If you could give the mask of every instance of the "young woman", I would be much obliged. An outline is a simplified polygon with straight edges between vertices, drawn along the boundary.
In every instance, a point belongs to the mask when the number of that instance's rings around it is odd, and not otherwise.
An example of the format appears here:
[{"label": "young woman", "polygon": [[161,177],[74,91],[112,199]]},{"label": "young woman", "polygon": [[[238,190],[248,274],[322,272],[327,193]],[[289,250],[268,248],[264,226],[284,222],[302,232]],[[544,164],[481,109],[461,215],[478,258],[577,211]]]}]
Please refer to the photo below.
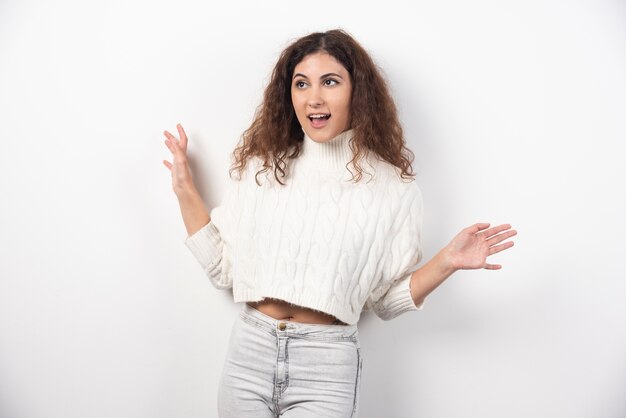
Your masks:
[{"label": "young woman", "polygon": [[486,257],[514,246],[508,239],[516,234],[509,224],[494,227],[482,222],[464,229],[432,259],[417,269],[421,256],[422,198],[411,168],[413,153],[407,149],[393,100],[379,71],[366,51],[345,31],[335,30],[301,37],[281,53],[255,118],[235,151],[230,183],[221,204],[209,213],[194,185],[186,156],[188,139],[180,123],[177,127],[180,139],[165,131],[166,143],[173,156],[173,163],[166,161],[188,235],[185,243],[198,260],[215,288],[232,290],[235,302],[246,302],[233,327],[217,400],[220,417],[356,417],[362,364],[357,325],[362,310],[371,310],[385,321],[421,308],[425,297],[458,269],[498,269],[502,266],[488,263]]}]

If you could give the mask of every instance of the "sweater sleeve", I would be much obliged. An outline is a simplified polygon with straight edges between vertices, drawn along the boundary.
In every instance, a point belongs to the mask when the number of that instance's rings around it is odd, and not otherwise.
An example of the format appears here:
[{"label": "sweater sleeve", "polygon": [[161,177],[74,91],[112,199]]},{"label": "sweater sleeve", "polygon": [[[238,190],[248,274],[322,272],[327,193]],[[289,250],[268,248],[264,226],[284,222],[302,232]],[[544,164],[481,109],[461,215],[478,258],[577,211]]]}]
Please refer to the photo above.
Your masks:
[{"label": "sweater sleeve", "polygon": [[218,206],[211,211],[211,221],[197,232],[186,238],[184,243],[201,265],[205,273],[213,285],[219,289],[228,289],[232,287],[232,278],[229,274],[229,269],[225,268],[229,263],[224,258],[224,243],[221,236],[220,231],[216,225],[214,219]]},{"label": "sweater sleeve", "polygon": [[422,257],[421,231],[423,212],[422,194],[414,180],[400,198],[401,202],[387,242],[386,256],[383,261],[383,266],[380,278],[365,303],[364,310],[373,310],[377,316],[386,321],[394,318],[406,312],[421,310],[423,306],[423,302],[416,306],[411,296],[410,289],[411,277]]},{"label": "sweater sleeve", "polygon": [[199,263],[212,284],[218,289],[231,289],[233,284],[232,275],[232,260],[229,242],[232,234],[237,208],[236,200],[240,191],[240,181],[230,179],[226,188],[221,204],[210,211],[210,222],[199,230],[185,239],[184,243]]}]

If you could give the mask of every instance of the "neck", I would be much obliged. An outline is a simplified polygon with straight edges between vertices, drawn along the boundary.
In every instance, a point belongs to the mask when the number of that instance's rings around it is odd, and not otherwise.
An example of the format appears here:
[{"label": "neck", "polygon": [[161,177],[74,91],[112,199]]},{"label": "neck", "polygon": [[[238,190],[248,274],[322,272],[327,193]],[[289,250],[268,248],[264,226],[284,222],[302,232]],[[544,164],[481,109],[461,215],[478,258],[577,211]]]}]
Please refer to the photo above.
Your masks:
[{"label": "neck", "polygon": [[353,153],[348,143],[353,136],[353,130],[347,130],[327,141],[321,142],[317,142],[312,139],[305,133],[302,148],[302,152],[298,159],[305,165],[312,165],[329,169],[338,169],[345,170],[347,164],[353,157]]}]

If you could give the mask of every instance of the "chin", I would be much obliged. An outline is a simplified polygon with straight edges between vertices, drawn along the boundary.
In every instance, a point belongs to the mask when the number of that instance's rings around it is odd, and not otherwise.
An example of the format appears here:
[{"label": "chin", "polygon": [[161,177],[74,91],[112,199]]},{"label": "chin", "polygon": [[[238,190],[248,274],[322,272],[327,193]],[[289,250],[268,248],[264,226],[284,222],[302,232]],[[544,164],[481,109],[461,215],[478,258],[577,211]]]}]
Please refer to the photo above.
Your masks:
[{"label": "chin", "polygon": [[342,133],[344,131],[338,131],[326,132],[307,129],[304,129],[305,133],[312,139],[316,142],[326,142],[334,138],[338,135]]}]

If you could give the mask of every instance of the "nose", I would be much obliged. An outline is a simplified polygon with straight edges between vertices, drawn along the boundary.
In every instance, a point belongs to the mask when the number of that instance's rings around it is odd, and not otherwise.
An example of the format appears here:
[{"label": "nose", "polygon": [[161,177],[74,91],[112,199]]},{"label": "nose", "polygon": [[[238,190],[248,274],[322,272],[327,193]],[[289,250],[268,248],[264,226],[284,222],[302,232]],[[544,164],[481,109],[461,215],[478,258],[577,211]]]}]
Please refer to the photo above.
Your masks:
[{"label": "nose", "polygon": [[321,89],[318,87],[313,87],[309,89],[309,96],[307,101],[309,106],[313,108],[316,108],[322,105],[324,102],[322,95]]}]

